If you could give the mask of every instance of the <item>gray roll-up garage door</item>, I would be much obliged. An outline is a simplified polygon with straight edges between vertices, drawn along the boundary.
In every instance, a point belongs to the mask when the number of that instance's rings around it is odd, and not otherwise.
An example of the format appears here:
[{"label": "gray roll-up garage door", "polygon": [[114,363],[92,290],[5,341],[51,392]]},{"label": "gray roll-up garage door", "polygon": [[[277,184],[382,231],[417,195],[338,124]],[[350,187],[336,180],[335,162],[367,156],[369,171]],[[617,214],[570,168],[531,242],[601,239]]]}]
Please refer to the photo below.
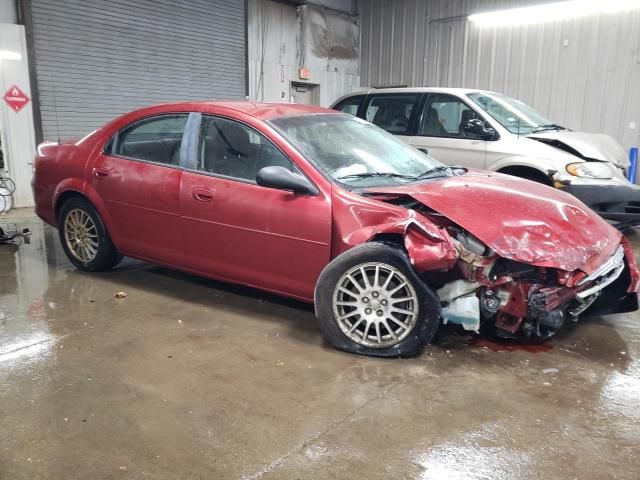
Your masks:
[{"label": "gray roll-up garage door", "polygon": [[119,115],[138,107],[168,101],[199,99],[241,99],[245,97],[246,54],[245,49],[245,2],[241,0],[31,0],[31,17],[43,135],[44,139],[84,135]]}]

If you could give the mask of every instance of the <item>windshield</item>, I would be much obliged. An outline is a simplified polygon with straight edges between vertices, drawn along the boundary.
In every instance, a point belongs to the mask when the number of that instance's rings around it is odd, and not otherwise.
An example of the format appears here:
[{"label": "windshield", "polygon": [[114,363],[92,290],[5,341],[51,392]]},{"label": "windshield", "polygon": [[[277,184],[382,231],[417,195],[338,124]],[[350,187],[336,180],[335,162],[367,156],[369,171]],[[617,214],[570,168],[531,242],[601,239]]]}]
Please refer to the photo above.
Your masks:
[{"label": "windshield", "polygon": [[365,187],[402,184],[437,175],[448,175],[449,168],[427,155],[397,139],[392,135],[362,119],[347,114],[315,114],[309,115],[276,118],[270,122],[311,159],[324,173],[340,183],[355,187]]},{"label": "windshield", "polygon": [[472,93],[467,96],[490,115],[504,127],[512,133],[521,134],[526,134],[544,130],[564,129],[565,128],[554,124],[539,113],[521,101],[502,94],[494,93]]}]

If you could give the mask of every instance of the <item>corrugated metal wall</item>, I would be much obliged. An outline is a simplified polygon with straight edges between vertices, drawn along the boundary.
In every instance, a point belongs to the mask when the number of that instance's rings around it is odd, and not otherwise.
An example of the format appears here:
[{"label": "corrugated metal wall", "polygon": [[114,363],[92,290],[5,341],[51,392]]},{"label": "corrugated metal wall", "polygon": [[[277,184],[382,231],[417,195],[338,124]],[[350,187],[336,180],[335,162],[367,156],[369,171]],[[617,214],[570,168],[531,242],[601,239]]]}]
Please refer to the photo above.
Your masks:
[{"label": "corrugated metal wall", "polygon": [[240,0],[116,0],[107,2],[100,0],[31,0],[31,7],[37,76],[44,138],[83,135],[110,119],[138,107],[165,101],[220,98],[244,98],[246,62],[245,45],[245,2]]},{"label": "corrugated metal wall", "polygon": [[359,3],[362,36],[361,47],[361,83],[366,86],[389,84],[430,85],[479,88],[504,92],[528,103],[556,122],[577,130],[608,133],[627,147],[639,145],[640,140],[640,9],[617,14],[606,14],[534,25],[481,28],[467,21],[465,17],[473,13],[545,3],[540,1],[492,0],[475,1],[465,0],[396,0],[392,2],[380,0]]}]

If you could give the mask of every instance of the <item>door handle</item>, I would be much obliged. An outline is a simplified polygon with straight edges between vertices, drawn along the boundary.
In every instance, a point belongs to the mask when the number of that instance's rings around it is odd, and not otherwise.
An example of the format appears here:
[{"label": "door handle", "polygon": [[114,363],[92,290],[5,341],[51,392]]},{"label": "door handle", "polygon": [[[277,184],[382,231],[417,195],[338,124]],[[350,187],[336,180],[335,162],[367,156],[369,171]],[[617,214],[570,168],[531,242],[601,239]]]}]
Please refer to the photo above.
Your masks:
[{"label": "door handle", "polygon": [[211,190],[203,188],[194,188],[192,191],[192,196],[195,200],[203,202],[208,202],[213,200],[215,192]]},{"label": "door handle", "polygon": [[429,153],[428,149],[423,147],[421,148],[416,148],[420,151],[428,155]]},{"label": "door handle", "polygon": [[93,173],[96,178],[104,178],[108,176],[109,174],[109,170],[105,168],[99,167],[97,167],[93,169]]}]

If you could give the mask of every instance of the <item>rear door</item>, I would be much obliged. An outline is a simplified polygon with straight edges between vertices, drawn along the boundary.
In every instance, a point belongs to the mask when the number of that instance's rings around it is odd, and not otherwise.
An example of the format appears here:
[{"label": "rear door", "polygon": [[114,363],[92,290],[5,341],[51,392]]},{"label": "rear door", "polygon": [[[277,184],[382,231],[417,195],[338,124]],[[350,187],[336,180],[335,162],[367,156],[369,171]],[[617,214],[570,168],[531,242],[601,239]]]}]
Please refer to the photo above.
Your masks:
[{"label": "rear door", "polygon": [[128,255],[178,266],[184,265],[184,247],[181,228],[179,195],[182,172],[180,157],[188,113],[179,113],[147,117],[125,127],[114,136],[101,154],[97,156],[92,166],[89,181],[105,204],[112,222],[112,235],[118,249]]},{"label": "rear door", "polygon": [[412,146],[428,151],[429,155],[445,164],[454,165],[461,165],[481,169],[485,167],[486,153],[486,141],[464,131],[464,126],[471,118],[482,118],[479,114],[460,98],[454,95],[439,93],[430,93],[423,103],[418,119],[416,132],[407,140]]},{"label": "rear door", "polygon": [[302,173],[289,158],[264,135],[251,127],[231,119],[203,114],[199,131],[199,138],[190,160],[191,168],[184,173],[180,192],[187,256],[187,264],[190,269],[208,275],[304,298],[311,299],[318,276],[330,258],[331,213],[330,200],[321,193],[315,196],[298,194],[258,186],[255,181],[257,171],[266,166],[281,166],[297,173]]}]

